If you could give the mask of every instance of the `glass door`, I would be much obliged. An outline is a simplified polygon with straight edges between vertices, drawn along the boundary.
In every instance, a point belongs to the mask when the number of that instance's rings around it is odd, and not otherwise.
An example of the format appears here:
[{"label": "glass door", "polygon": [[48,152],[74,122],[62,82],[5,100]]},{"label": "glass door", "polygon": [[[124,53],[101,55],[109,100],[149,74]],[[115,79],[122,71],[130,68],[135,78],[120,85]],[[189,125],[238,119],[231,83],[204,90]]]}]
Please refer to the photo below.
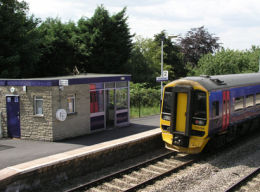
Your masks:
[{"label": "glass door", "polygon": [[115,89],[110,89],[106,90],[106,122],[107,128],[112,127],[114,127],[115,123]]}]

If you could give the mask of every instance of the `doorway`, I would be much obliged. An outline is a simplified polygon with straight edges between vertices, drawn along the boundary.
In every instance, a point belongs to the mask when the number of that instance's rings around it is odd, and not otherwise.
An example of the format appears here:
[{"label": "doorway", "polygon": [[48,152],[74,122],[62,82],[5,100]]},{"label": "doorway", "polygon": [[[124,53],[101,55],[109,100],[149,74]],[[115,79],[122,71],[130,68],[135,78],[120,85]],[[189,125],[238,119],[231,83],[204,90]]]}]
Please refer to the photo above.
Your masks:
[{"label": "doorway", "polygon": [[115,126],[115,89],[107,89],[109,90],[105,90],[106,96],[106,128],[110,128]]},{"label": "doorway", "polygon": [[14,138],[20,138],[20,104],[20,100],[19,96],[6,96],[6,100],[7,116],[7,123],[8,133],[9,137]]}]

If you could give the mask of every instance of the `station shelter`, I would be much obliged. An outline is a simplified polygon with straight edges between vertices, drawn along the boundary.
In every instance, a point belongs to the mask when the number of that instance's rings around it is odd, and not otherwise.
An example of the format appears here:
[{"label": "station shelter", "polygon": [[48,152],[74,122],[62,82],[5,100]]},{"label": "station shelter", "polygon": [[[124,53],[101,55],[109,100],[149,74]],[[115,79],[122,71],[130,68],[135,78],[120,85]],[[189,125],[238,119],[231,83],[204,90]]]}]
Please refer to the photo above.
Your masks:
[{"label": "station shelter", "polygon": [[0,79],[0,110],[1,114],[0,123],[0,136],[6,137],[48,141],[55,141],[87,134],[116,127],[120,127],[129,125],[130,113],[130,100],[129,91],[131,75],[107,74],[85,74],[83,75],[68,76],[49,78],[19,79]]}]

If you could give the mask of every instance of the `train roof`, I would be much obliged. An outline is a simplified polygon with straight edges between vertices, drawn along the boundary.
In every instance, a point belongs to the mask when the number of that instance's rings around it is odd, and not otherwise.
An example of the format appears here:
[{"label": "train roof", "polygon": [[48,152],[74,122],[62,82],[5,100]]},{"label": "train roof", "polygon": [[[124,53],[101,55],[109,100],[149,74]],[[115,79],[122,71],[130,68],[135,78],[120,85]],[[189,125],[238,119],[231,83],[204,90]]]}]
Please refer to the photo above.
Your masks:
[{"label": "train roof", "polygon": [[237,74],[221,75],[217,75],[213,76],[203,75],[195,77],[187,77],[183,79],[195,81],[199,83],[205,88],[209,91],[234,87],[238,87],[252,85],[260,84],[260,73],[248,73],[244,74]]}]

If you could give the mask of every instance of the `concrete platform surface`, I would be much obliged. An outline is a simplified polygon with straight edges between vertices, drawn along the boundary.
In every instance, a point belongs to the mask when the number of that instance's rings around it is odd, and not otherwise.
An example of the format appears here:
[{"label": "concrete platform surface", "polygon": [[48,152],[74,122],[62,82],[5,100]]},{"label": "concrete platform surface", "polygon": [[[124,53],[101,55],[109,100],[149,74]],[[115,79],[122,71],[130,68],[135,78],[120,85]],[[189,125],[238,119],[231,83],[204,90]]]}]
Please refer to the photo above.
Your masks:
[{"label": "concrete platform surface", "polygon": [[159,115],[136,119],[131,119],[131,125],[127,127],[117,128],[92,134],[71,139],[64,140],[59,142],[46,142],[26,140],[14,139],[0,139],[0,170],[10,166],[18,165],[14,167],[18,168],[29,165],[25,162],[30,162],[30,169],[34,166],[39,166],[49,158],[49,163],[53,162],[58,161],[64,157],[79,155],[88,151],[92,151],[98,148],[101,148],[110,145],[115,145],[120,142],[124,141],[124,138],[132,139],[146,136],[148,134],[155,134],[160,132],[159,127]]}]

